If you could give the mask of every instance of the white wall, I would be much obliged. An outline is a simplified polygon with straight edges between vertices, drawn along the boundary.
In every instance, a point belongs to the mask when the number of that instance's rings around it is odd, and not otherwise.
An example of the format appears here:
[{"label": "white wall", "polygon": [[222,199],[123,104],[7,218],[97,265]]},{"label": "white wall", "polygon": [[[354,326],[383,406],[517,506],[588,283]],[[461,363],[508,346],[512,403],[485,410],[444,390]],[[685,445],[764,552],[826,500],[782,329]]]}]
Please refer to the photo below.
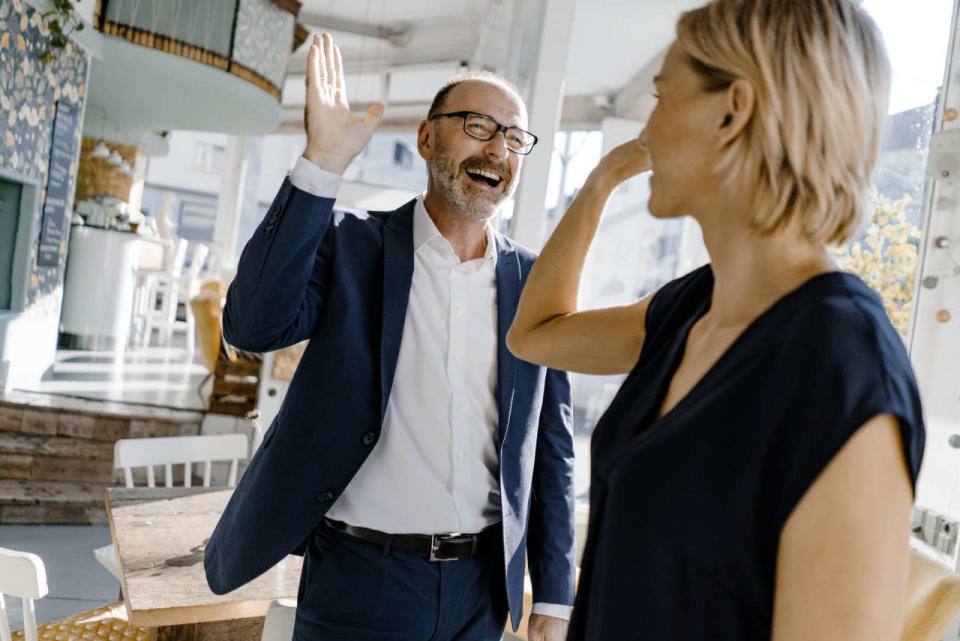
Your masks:
[{"label": "white wall", "polygon": [[220,187],[220,175],[216,172],[202,171],[195,169],[197,147],[201,142],[226,147],[227,135],[208,132],[186,131],[174,131],[170,137],[170,153],[165,156],[150,158],[146,176],[147,185],[170,187],[203,193],[218,194]]}]

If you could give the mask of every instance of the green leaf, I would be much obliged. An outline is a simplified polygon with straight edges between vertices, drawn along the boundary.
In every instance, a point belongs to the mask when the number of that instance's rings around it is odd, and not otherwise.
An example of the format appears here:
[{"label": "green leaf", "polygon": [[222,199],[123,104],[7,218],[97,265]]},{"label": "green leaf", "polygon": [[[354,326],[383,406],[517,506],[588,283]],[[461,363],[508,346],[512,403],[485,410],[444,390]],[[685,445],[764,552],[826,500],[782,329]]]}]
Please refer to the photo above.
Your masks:
[{"label": "green leaf", "polygon": [[83,31],[84,27],[85,29],[85,25],[83,22],[79,22],[78,24],[77,22],[76,30],[79,31]]}]

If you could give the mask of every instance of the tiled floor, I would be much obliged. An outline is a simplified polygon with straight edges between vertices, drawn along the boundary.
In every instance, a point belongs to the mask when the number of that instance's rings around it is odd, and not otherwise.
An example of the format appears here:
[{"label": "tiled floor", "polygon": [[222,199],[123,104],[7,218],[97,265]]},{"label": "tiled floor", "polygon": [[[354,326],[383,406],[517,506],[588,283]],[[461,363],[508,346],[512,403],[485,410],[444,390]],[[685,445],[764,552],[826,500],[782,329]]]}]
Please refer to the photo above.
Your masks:
[{"label": "tiled floor", "polygon": [[[120,583],[97,562],[92,553],[93,549],[111,543],[109,527],[105,525],[85,526],[20,526],[0,525],[0,547],[37,554],[43,560],[47,575],[48,595],[36,602],[37,622],[52,621],[119,600]],[[12,629],[22,628],[22,610],[20,599],[8,598],[7,605]]]}]

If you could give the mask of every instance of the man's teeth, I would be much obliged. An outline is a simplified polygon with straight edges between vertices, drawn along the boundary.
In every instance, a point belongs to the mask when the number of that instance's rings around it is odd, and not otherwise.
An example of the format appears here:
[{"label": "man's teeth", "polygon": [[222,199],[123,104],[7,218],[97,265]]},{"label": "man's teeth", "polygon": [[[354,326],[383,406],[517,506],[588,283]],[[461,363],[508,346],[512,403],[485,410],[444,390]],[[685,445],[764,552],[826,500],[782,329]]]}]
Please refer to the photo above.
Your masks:
[{"label": "man's teeth", "polygon": [[501,177],[497,174],[493,172],[481,169],[479,170],[468,170],[468,173],[474,176],[479,176],[487,179],[495,184],[501,182]]}]

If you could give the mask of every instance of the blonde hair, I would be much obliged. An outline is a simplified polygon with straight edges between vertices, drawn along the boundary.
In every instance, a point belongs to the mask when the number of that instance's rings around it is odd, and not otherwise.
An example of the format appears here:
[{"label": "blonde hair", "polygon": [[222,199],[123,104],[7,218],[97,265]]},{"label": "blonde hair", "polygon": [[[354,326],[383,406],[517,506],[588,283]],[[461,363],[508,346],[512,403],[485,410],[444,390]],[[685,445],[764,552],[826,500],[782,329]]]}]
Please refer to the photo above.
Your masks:
[{"label": "blonde hair", "polygon": [[729,176],[730,185],[739,187],[756,186],[753,225],[761,234],[772,234],[798,215],[803,235],[812,241],[841,244],[856,232],[868,203],[872,174],[882,141],[889,99],[890,69],[883,41],[874,22],[848,0],[716,0],[703,7],[682,14],[677,27],[677,45],[705,80],[707,90],[724,90],[740,77],[749,80],[757,90],[754,112],[742,135],[730,147],[716,170]]}]

